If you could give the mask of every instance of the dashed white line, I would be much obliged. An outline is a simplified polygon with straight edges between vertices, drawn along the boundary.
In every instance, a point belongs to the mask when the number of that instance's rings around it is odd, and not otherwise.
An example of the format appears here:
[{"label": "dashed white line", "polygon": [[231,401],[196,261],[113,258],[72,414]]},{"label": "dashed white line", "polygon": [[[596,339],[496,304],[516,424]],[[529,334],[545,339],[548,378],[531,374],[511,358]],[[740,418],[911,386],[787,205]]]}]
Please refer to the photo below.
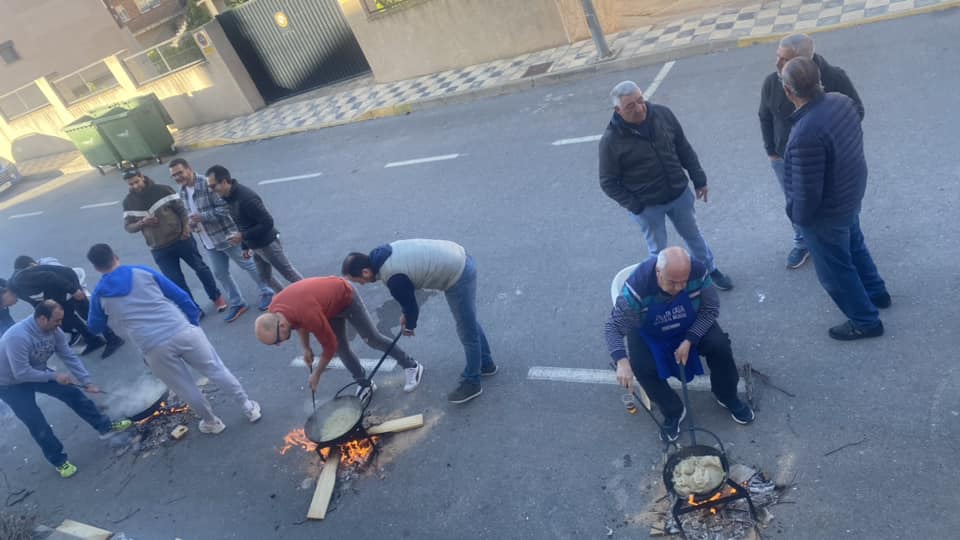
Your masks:
[{"label": "dashed white line", "polygon": [[104,207],[112,206],[120,203],[120,201],[111,201],[107,202],[97,203],[84,205],[79,208],[83,209],[88,209]]},{"label": "dashed white line", "polygon": [[[535,366],[528,369],[527,379],[534,380],[591,384],[601,384],[616,385],[616,373],[610,369],[595,369],[569,368],[542,366]],[[698,391],[711,391],[709,376],[697,376],[687,385],[689,390]],[[677,389],[681,386],[678,379],[671,377],[668,381],[671,387]],[[745,392],[744,380],[740,380],[738,384],[738,392]]]},{"label": "dashed white line", "polygon": [[324,175],[321,171],[316,173],[314,173],[285,177],[277,178],[259,181],[257,185],[267,185],[271,184],[288,182],[293,181],[314,178]]},{"label": "dashed white line", "polygon": [[9,220],[31,217],[41,215],[45,212],[42,211],[19,214],[10,215],[8,218]]},{"label": "dashed white line", "polygon": [[[396,367],[396,361],[390,358],[386,358],[378,372],[392,372]],[[360,362],[364,369],[368,371],[373,369],[376,365],[379,359],[360,359]],[[297,356],[291,361],[290,366],[295,368],[306,369],[306,365],[303,360],[303,356]],[[328,369],[334,369],[345,370],[346,368],[339,358],[335,357],[328,366]],[[319,357],[315,357],[315,367],[319,361]]]},{"label": "dashed white line", "polygon": [[677,61],[669,61],[663,65],[655,78],[648,87],[644,93],[644,98],[648,100],[653,96],[667,75],[675,64]]},{"label": "dashed white line", "polygon": [[458,158],[462,154],[456,153],[454,154],[448,154],[415,159],[403,161],[391,162],[387,163],[383,168],[389,168],[412,165],[432,162],[450,160]]},{"label": "dashed white line", "polygon": [[556,146],[582,143],[599,141],[601,139],[601,135],[593,135],[591,136],[587,136],[574,138],[562,139],[552,142],[552,145]]}]

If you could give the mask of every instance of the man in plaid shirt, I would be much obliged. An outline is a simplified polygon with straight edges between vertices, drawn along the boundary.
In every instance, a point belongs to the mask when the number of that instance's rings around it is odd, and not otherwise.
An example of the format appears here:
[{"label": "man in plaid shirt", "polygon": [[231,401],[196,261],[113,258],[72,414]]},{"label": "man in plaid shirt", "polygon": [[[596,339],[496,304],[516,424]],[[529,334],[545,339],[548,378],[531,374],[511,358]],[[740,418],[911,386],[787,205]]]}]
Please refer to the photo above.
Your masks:
[{"label": "man in plaid shirt", "polygon": [[179,194],[187,207],[191,226],[206,249],[212,262],[214,273],[227,292],[229,309],[225,319],[227,323],[232,322],[249,309],[229,269],[229,263],[231,259],[252,278],[262,292],[257,307],[264,312],[269,306],[275,292],[283,288],[274,278],[270,283],[264,282],[258,274],[254,261],[243,257],[241,246],[230,244],[226,238],[239,231],[231,216],[227,203],[218,195],[210,190],[205,180],[197,181],[197,175],[185,159],[177,158],[169,162],[171,177],[180,187]]}]

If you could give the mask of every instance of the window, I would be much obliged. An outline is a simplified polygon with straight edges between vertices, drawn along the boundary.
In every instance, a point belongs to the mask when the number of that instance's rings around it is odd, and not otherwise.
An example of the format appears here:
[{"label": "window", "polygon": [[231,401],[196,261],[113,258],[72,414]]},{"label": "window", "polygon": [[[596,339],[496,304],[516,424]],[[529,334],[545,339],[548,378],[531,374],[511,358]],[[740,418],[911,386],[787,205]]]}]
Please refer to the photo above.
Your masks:
[{"label": "window", "polygon": [[124,59],[125,64],[131,74],[138,84],[143,84],[166,74],[192,65],[205,59],[203,54],[189,33],[181,37],[166,41],[133,56]]},{"label": "window", "polygon": [[163,0],[134,0],[134,2],[141,13],[146,13],[155,8],[159,7]]},{"label": "window", "polygon": [[19,54],[15,51],[14,45],[12,41],[7,41],[0,44],[0,56],[6,64],[11,64],[19,60],[20,58]]},{"label": "window", "polygon": [[92,95],[120,85],[103,62],[99,62],[67,76],[50,82],[67,104],[73,104]]},{"label": "window", "polygon": [[363,0],[363,4],[368,13],[375,13],[382,12],[409,2],[411,0]]},{"label": "window", "polygon": [[118,19],[122,23],[130,22],[130,18],[124,7],[120,5],[113,6],[113,10]]},{"label": "window", "polygon": [[46,98],[35,83],[31,83],[6,95],[0,96],[0,113],[9,120],[28,114],[33,111],[43,108],[49,104]]}]

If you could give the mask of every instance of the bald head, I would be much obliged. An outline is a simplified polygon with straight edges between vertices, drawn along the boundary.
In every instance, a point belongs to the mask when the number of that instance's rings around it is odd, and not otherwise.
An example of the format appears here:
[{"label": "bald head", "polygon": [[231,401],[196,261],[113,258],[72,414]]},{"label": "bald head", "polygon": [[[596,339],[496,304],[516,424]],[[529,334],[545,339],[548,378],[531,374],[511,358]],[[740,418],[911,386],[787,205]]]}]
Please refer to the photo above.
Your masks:
[{"label": "bald head", "polygon": [[789,92],[788,97],[792,101],[796,100],[807,101],[824,91],[821,85],[819,68],[813,60],[801,57],[797,57],[787,62],[783,69],[782,78],[785,91]]},{"label": "bald head", "polygon": [[[278,313],[269,312],[261,315],[255,320],[255,334],[258,340],[263,343],[269,345],[277,344],[287,339],[282,336],[282,330],[281,326],[285,326],[286,320]],[[289,338],[289,330],[286,337]]]},{"label": "bald head", "polygon": [[658,286],[665,292],[675,297],[686,288],[691,269],[691,259],[689,253],[681,247],[670,247],[663,250],[658,254],[656,268]]}]

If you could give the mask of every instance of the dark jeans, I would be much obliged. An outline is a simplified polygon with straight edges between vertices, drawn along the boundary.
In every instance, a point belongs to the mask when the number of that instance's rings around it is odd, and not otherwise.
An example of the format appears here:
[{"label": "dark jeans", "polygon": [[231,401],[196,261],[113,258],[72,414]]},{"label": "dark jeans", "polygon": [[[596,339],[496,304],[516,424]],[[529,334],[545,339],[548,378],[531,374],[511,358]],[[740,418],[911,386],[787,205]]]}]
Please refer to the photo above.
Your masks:
[{"label": "dark jeans", "polygon": [[820,283],[839,308],[856,327],[862,329],[874,328],[880,324],[879,312],[870,299],[886,292],[886,287],[866,246],[859,222],[859,212],[850,216],[819,220],[813,224],[800,226],[813,260]]},{"label": "dark jeans", "polygon": [[[65,332],[70,333],[75,332],[79,334],[90,344],[94,336],[89,330],[87,326],[86,319],[89,313],[90,305],[89,299],[85,297],[82,301],[78,301],[72,298],[66,301],[61,303],[64,310],[64,319],[61,327]],[[115,333],[107,326],[103,333],[104,337],[111,341],[117,337]]]},{"label": "dark jeans", "polygon": [[[714,394],[721,402],[728,403],[737,397],[737,387],[739,376],[734,360],[729,336],[715,323],[697,344],[698,353],[705,358],[710,371],[711,387]],[[652,402],[656,403],[664,417],[679,417],[683,409],[683,404],[680,398],[670,387],[667,381],[659,377],[655,361],[645,342],[637,335],[631,335],[628,340],[628,357],[635,376]]]},{"label": "dark jeans", "polygon": [[58,468],[68,460],[62,444],[53,432],[51,427],[36,402],[36,393],[46,394],[62,401],[84,420],[102,435],[111,430],[111,421],[97,409],[96,405],[78,388],[62,385],[55,382],[45,382],[43,383],[24,383],[12,385],[0,385],[0,398],[7,403],[14,413],[27,428],[49,462]]},{"label": "dark jeans", "polygon": [[166,247],[152,250],[152,254],[161,272],[169,279],[194,298],[187,284],[180,265],[180,260],[182,260],[195,271],[202,284],[209,299],[214,300],[220,297],[220,291],[217,286],[213,273],[204,261],[197,247],[196,242],[192,235],[187,239],[180,240]]}]

